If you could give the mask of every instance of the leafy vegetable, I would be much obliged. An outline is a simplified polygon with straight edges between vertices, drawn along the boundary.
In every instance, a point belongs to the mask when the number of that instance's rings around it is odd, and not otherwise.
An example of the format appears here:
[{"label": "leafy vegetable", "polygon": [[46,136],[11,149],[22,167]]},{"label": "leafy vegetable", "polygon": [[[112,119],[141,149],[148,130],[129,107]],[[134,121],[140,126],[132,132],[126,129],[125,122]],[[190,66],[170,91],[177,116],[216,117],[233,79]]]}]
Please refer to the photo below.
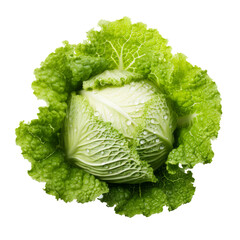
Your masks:
[{"label": "leafy vegetable", "polygon": [[92,201],[102,195],[101,201],[106,202],[108,206],[115,206],[116,213],[131,217],[137,214],[148,216],[162,211],[164,206],[171,210],[191,201],[195,188],[193,184],[194,180],[190,169],[198,163],[211,163],[213,156],[211,140],[217,137],[221,113],[220,95],[215,84],[205,71],[188,63],[184,54],[172,55],[166,40],[155,29],[149,29],[142,23],[132,24],[128,17],[112,22],[100,21],[101,31],[92,30],[88,32],[88,41],[74,46],[64,41],[64,46],[51,53],[35,72],[36,79],[32,85],[35,95],[47,102],[48,106],[39,108],[38,118],[28,123],[21,122],[16,131],[16,142],[22,149],[23,156],[31,162],[32,168],[28,174],[38,181],[46,182],[45,191],[67,202],[75,199],[81,203]]}]

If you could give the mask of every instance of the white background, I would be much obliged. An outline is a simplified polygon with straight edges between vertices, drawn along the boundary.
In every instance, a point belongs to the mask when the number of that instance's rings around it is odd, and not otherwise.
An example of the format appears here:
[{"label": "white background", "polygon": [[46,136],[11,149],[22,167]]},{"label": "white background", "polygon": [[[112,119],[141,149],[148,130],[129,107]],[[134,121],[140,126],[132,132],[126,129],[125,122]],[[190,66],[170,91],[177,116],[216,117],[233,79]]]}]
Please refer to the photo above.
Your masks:
[{"label": "white background", "polygon": [[[240,21],[238,1],[179,1],[155,1],[151,0],[143,1],[119,0],[79,1],[28,1],[24,0],[14,1],[1,1],[0,8],[1,40],[0,47],[0,85],[1,97],[0,138],[1,155],[0,178],[1,189],[0,196],[0,239],[7,240],[14,239],[107,239],[195,239],[240,239],[240,217],[239,177],[240,159],[239,152],[240,146],[239,115],[240,91],[240,48],[239,25]],[[208,70],[209,74],[217,84],[222,97],[223,113],[219,138],[212,143],[215,154],[212,164],[196,166],[193,171],[195,179],[196,192],[191,202],[172,212],[165,211],[147,218],[142,216],[132,218],[116,215],[112,209],[97,201],[85,204],[70,203],[66,204],[45,193],[42,189],[45,185],[32,180],[26,172],[31,166],[21,155],[20,148],[15,145],[15,129],[21,120],[28,121],[36,117],[37,109],[43,102],[37,101],[31,90],[31,83],[34,79],[33,71],[48,54],[61,45],[62,40],[67,40],[71,43],[77,43],[83,40],[87,31],[96,26],[100,19],[115,20],[126,16],[130,17],[133,22],[142,21],[152,28],[157,28],[163,37],[167,38],[174,52],[182,52],[187,55],[190,62]]]}]

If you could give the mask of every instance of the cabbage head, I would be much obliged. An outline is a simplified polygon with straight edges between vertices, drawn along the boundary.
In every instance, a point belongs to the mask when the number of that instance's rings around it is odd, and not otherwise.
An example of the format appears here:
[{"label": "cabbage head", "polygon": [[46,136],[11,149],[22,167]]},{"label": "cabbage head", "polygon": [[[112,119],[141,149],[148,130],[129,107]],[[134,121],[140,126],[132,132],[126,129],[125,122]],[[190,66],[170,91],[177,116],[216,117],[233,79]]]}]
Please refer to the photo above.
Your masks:
[{"label": "cabbage head", "polygon": [[162,211],[165,205],[171,211],[191,201],[195,190],[194,179],[190,170],[197,164],[211,163],[214,154],[211,147],[211,142],[218,134],[221,115],[221,99],[216,85],[204,70],[189,63],[184,55],[180,53],[173,55],[167,41],[154,29],[148,29],[144,23],[132,24],[128,17],[113,22],[99,21],[100,30],[90,30],[87,35],[87,41],[76,45],[65,41],[63,47],[58,48],[45,59],[35,71],[36,80],[32,84],[34,94],[47,102],[47,106],[39,108],[38,118],[28,123],[21,122],[16,131],[16,142],[21,147],[23,156],[31,162],[31,169],[28,173],[33,179],[45,183],[45,191],[59,199],[69,202],[74,200],[83,203],[99,199],[110,207],[114,206],[116,213],[131,217],[137,214],[148,216]]}]

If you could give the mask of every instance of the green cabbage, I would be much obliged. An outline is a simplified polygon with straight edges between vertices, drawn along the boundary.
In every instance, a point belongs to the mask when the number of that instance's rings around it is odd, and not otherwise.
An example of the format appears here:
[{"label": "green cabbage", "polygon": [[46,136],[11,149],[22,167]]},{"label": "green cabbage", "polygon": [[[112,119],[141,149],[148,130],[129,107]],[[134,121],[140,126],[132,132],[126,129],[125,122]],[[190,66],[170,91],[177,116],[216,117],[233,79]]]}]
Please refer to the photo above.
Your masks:
[{"label": "green cabbage", "polygon": [[64,41],[64,46],[57,49],[47,57],[35,71],[36,80],[32,84],[35,96],[47,102],[47,106],[39,108],[38,118],[28,123],[21,122],[16,131],[16,142],[22,149],[23,156],[31,162],[32,167],[28,174],[35,180],[46,182],[45,191],[66,202],[76,199],[80,203],[92,201],[98,198],[109,206],[115,206],[116,213],[131,217],[137,214],[148,216],[162,211],[165,205],[170,210],[174,210],[181,205],[190,202],[195,191],[194,182],[190,169],[199,163],[211,163],[213,156],[211,140],[217,137],[221,115],[221,99],[215,83],[211,79],[204,70],[190,64],[183,54],[172,55],[166,40],[155,29],[149,29],[142,23],[132,24],[128,17],[113,22],[99,21],[100,31],[92,30],[88,32],[88,41],[74,46]]}]

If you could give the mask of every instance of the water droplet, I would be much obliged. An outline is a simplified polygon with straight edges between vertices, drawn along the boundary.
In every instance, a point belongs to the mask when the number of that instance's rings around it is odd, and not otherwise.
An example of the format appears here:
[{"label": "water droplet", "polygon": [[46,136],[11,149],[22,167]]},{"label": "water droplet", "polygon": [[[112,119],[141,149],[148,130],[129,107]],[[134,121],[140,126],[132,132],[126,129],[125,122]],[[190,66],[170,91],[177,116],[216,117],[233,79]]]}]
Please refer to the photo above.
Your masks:
[{"label": "water droplet", "polygon": [[131,126],[131,121],[129,119],[126,124],[129,126],[130,124]]},{"label": "water droplet", "polygon": [[99,112],[95,112],[94,115],[95,116],[99,116]]},{"label": "water droplet", "polygon": [[137,108],[136,111],[137,112],[140,110]]},{"label": "water droplet", "polygon": [[151,119],[150,123],[151,122],[153,125],[155,123],[154,119]]},{"label": "water droplet", "polygon": [[89,153],[89,149],[85,150],[88,152],[86,153]]},{"label": "water droplet", "polygon": [[89,136],[87,139],[88,140],[90,140]]},{"label": "water droplet", "polygon": [[108,164],[107,166],[106,164],[105,168],[109,168]]},{"label": "water droplet", "polygon": [[114,114],[110,113],[110,117],[114,116],[112,115]]},{"label": "water droplet", "polygon": [[147,131],[143,131],[143,134],[146,135],[147,135]]},{"label": "water droplet", "polygon": [[166,114],[163,118],[166,120],[168,117]]},{"label": "water droplet", "polygon": [[101,152],[102,156],[104,153],[102,150]]},{"label": "water droplet", "polygon": [[164,149],[164,146],[162,144],[159,149],[162,150]]},{"label": "water droplet", "polygon": [[169,127],[171,130],[172,126],[171,123]]},{"label": "water droplet", "polygon": [[140,103],[142,103],[142,104],[146,102],[143,100],[141,100]]},{"label": "water droplet", "polygon": [[113,171],[109,171],[109,174],[113,173],[111,172]]},{"label": "water droplet", "polygon": [[153,131],[154,134],[156,134],[156,131]]},{"label": "water droplet", "polygon": [[123,146],[124,144],[122,141],[121,145]]},{"label": "water droplet", "polygon": [[160,140],[158,139],[156,139],[156,143],[160,142]]},{"label": "water droplet", "polygon": [[140,140],[140,144],[144,144],[146,142],[144,140]]}]

